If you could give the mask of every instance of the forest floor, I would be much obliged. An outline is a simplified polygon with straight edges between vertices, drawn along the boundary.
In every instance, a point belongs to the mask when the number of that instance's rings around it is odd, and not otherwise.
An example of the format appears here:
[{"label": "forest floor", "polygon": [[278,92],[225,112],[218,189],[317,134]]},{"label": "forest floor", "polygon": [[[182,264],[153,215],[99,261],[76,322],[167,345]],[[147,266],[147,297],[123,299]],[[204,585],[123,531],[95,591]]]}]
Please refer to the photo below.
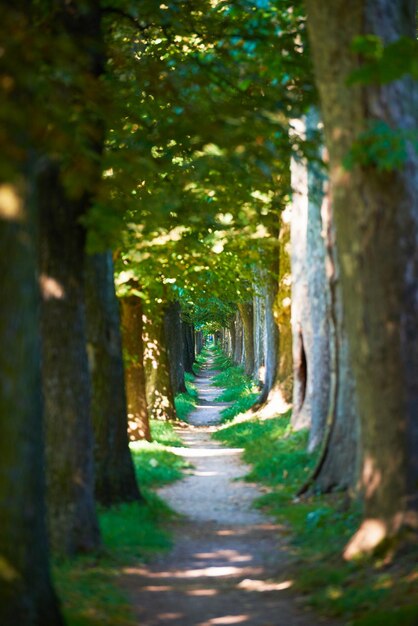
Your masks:
[{"label": "forest floor", "polygon": [[124,569],[122,584],[131,597],[139,626],[223,626],[239,624],[245,626],[315,626],[325,622],[302,607],[302,599],[292,591],[291,562],[285,529],[262,512],[251,507],[253,501],[263,493],[262,488],[241,480],[249,469],[240,459],[242,449],[223,446],[210,438],[219,421],[219,411],[228,404],[214,401],[220,391],[209,384],[216,373],[209,362],[195,381],[199,398],[196,409],[189,417],[189,424],[177,430],[186,447],[171,449],[194,466],[184,479],[159,490],[159,495],[180,515],[169,524],[173,535],[173,549],[154,558],[145,565],[133,566]]}]

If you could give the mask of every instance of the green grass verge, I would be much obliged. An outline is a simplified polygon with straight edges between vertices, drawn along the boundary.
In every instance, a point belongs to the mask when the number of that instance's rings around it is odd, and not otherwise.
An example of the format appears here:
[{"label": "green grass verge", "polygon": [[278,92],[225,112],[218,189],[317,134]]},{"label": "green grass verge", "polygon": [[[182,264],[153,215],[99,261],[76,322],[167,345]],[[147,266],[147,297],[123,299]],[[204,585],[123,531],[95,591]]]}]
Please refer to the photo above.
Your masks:
[{"label": "green grass verge", "polygon": [[150,443],[142,442],[131,444],[135,468],[145,500],[143,504],[133,503],[99,510],[99,520],[103,541],[103,547],[99,553],[53,564],[53,577],[61,602],[67,626],[135,626],[137,623],[127,596],[120,586],[120,577],[126,567],[145,561],[156,552],[168,549],[171,545],[170,536],[162,525],[175,515],[151,489],[166,484],[178,479],[187,465],[181,458],[165,448],[165,445],[175,446],[180,444],[180,440],[174,431],[172,425],[166,422],[153,422],[151,426],[153,435],[157,441]]},{"label": "green grass verge", "polygon": [[185,381],[187,393],[178,394],[174,400],[176,412],[178,419],[182,420],[187,422],[188,417],[191,412],[195,409],[198,397],[197,389],[194,383],[195,377],[191,374],[185,372]]},{"label": "green grass verge", "polygon": [[316,458],[306,452],[307,431],[292,432],[288,415],[263,421],[257,419],[226,425],[212,436],[230,446],[244,448],[244,459],[253,466],[246,479],[262,483],[271,489],[257,501],[257,506],[264,508],[288,528],[291,533],[290,547],[296,558],[293,569],[294,589],[305,596],[308,603],[327,615],[346,619],[344,623],[353,626],[418,626],[418,547],[414,548],[406,555],[390,563],[375,559],[356,563],[345,563],[341,556],[344,547],[358,526],[361,516],[359,506],[349,505],[343,494],[315,495],[301,501],[295,501],[294,494],[312,469]]},{"label": "green grass verge", "polygon": [[221,411],[221,422],[227,422],[231,420],[236,416],[249,410],[255,402],[260,392],[256,383],[249,377],[245,375],[242,368],[231,363],[230,359],[221,353],[215,360],[215,363],[218,358],[218,365],[215,365],[216,369],[221,369],[221,372],[213,378],[212,383],[215,386],[224,388],[215,401],[224,402],[232,402],[231,406],[226,408]]}]

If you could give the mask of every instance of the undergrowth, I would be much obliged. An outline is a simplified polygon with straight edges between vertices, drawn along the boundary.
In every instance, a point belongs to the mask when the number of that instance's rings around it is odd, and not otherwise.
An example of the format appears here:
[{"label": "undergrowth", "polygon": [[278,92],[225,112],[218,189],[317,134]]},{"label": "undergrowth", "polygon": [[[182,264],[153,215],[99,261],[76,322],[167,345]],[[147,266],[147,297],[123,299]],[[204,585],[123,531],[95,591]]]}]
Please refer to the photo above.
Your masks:
[{"label": "undergrowth", "polygon": [[137,622],[126,594],[120,584],[120,578],[125,568],[130,565],[134,566],[145,561],[156,552],[168,549],[171,545],[170,535],[163,529],[163,524],[175,515],[151,489],[171,482],[180,478],[187,464],[164,446],[180,446],[180,440],[169,422],[153,422],[151,426],[154,443],[141,442],[130,444],[136,472],[144,499],[144,503],[132,503],[99,510],[99,520],[103,541],[103,547],[98,553],[57,563],[53,566],[53,578],[62,603],[63,611],[67,626],[135,626]]}]

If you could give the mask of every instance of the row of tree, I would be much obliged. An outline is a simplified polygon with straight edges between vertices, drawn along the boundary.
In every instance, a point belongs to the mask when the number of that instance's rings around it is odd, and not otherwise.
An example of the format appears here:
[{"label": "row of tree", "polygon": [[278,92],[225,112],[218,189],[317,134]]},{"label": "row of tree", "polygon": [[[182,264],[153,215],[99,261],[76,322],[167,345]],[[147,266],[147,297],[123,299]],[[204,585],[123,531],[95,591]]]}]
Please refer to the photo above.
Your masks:
[{"label": "row of tree", "polygon": [[[324,489],[356,487],[365,501],[365,522],[350,550],[367,549],[406,526],[416,525],[418,461],[417,208],[416,204],[417,160],[411,141],[416,116],[410,42],[414,36],[414,13],[409,0],[382,1],[377,8],[367,0],[329,6],[319,0],[308,0],[308,43],[304,5],[292,3],[195,1],[188,11],[178,3],[60,2],[17,0],[4,14],[5,43],[1,61],[1,133],[0,236],[2,255],[0,442],[0,623],[53,625],[62,623],[49,575],[48,541],[57,555],[93,550],[100,544],[95,502],[106,504],[140,499],[128,446],[129,438],[150,438],[149,418],[175,419],[174,394],[184,391],[184,376],[203,340],[198,328],[219,329],[226,349],[258,379],[264,367],[262,392],[254,410],[266,416],[276,413],[293,397],[295,426],[311,425],[310,448],[321,446],[320,461],[304,492],[314,480]],[[311,59],[320,98],[320,115],[313,109],[317,96],[312,76]],[[329,184],[319,163],[328,160]],[[321,119],[327,153],[321,153]]]}]

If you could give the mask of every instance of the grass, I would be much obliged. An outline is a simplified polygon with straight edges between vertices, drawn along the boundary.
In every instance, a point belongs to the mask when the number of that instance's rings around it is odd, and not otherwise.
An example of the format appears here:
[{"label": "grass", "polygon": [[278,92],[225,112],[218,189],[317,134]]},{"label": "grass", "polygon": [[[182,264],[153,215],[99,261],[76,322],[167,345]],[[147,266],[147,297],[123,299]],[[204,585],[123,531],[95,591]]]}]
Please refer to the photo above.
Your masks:
[{"label": "grass", "polygon": [[293,567],[294,589],[304,596],[308,604],[327,615],[348,620],[345,624],[352,626],[418,626],[418,549],[416,545],[408,555],[391,563],[376,559],[353,563],[345,563],[341,556],[344,547],[358,526],[361,516],[359,505],[350,505],[343,494],[313,495],[301,501],[295,500],[294,495],[312,468],[315,461],[314,456],[306,452],[307,431],[292,432],[289,414],[272,419],[263,421],[256,419],[227,425],[212,436],[229,446],[244,448],[244,460],[253,466],[246,479],[266,485],[270,490],[257,501],[256,506],[265,509],[290,531],[290,548],[295,556],[295,563]]},{"label": "grass", "polygon": [[215,369],[221,369],[220,373],[213,378],[212,383],[215,386],[224,388],[215,401],[224,402],[232,402],[231,406],[226,408],[221,411],[221,422],[227,422],[231,420],[236,416],[249,410],[256,400],[259,395],[259,389],[257,384],[250,377],[246,376],[243,370],[240,366],[234,365],[230,359],[216,348],[214,350],[215,355],[214,364]]},{"label": "grass", "polygon": [[103,541],[103,547],[98,553],[57,563],[53,567],[53,578],[62,603],[63,611],[67,626],[135,626],[137,622],[128,599],[120,584],[120,578],[125,568],[145,561],[156,552],[169,549],[172,540],[162,525],[175,515],[151,489],[179,479],[187,464],[165,446],[180,446],[180,440],[169,422],[152,422],[151,426],[153,435],[156,441],[152,443],[142,442],[131,444],[136,473],[145,499],[145,503],[132,503],[99,510],[99,520]]},{"label": "grass", "polygon": [[177,395],[174,400],[176,412],[178,419],[182,420],[187,422],[188,417],[191,412],[195,409],[198,396],[196,387],[194,383],[194,375],[185,372],[185,381],[187,392]]}]

